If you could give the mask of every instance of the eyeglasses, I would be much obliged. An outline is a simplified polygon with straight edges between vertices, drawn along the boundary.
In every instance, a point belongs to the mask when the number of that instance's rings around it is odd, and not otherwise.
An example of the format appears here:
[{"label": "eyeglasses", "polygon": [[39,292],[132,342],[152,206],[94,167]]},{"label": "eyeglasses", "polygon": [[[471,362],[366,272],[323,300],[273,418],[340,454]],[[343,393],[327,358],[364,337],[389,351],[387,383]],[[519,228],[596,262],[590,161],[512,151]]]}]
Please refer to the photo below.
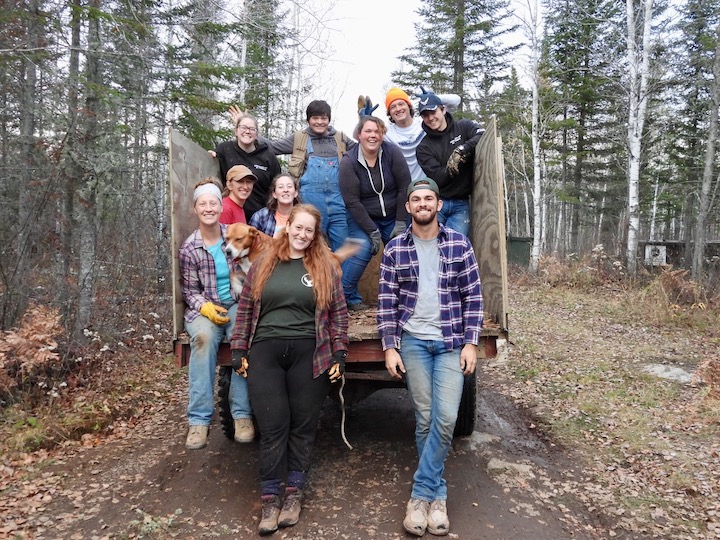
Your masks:
[{"label": "eyeglasses", "polygon": [[240,125],[239,127],[238,125],[238,130],[243,133],[255,133],[259,130],[257,128]]}]

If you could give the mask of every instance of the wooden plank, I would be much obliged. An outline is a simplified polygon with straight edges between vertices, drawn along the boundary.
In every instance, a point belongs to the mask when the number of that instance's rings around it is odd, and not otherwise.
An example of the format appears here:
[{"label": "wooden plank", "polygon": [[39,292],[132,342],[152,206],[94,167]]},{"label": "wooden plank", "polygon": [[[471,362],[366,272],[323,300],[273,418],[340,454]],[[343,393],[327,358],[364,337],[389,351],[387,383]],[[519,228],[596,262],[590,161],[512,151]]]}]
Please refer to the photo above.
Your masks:
[{"label": "wooden plank", "polygon": [[170,175],[169,179],[171,198],[171,248],[173,300],[173,338],[177,339],[184,328],[183,316],[184,310],[181,287],[178,255],[179,249],[184,241],[197,227],[197,221],[193,213],[193,196],[194,186],[201,180],[209,176],[217,177],[219,173],[219,167],[217,159],[211,156],[197,144],[180,133],[170,128],[169,132],[170,152]]},{"label": "wooden plank", "polygon": [[485,312],[493,317],[505,332],[508,328],[507,311],[507,259],[505,235],[504,196],[504,173],[500,140],[497,135],[495,117],[491,117],[485,133],[476,146],[475,161],[475,177],[471,207],[471,227],[470,234],[480,269]]}]

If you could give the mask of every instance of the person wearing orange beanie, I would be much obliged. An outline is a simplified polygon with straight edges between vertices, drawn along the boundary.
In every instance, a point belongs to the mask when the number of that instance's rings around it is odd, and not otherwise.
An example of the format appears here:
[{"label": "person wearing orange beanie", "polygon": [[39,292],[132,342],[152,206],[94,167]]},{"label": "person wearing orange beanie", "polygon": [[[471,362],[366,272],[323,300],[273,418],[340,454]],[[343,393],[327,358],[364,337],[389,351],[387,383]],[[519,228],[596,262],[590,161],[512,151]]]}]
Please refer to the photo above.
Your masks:
[{"label": "person wearing orange beanie", "polygon": [[[389,123],[385,139],[399,146],[401,149],[410,170],[412,181],[426,176],[418,163],[416,156],[416,149],[425,135],[420,117],[415,116],[415,112],[409,95],[403,90],[397,87],[393,87],[386,93],[385,104]],[[459,106],[461,100],[457,94],[440,94],[439,97],[448,109],[453,110]]]}]

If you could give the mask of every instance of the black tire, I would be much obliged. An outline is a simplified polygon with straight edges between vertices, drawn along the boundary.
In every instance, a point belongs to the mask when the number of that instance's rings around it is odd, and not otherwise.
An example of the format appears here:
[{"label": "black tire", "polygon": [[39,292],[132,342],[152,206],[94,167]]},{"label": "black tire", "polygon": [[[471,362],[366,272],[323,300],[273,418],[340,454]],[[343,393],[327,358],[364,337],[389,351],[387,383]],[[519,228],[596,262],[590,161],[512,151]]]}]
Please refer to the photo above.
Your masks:
[{"label": "black tire", "polygon": [[453,436],[456,437],[463,437],[470,436],[474,430],[476,415],[476,399],[477,395],[476,378],[476,374],[473,373],[464,377],[463,392],[458,412],[458,416]]},{"label": "black tire", "polygon": [[234,439],[235,430],[234,423],[230,408],[229,394],[231,381],[232,368],[229,366],[221,366],[218,382],[218,406],[220,421],[223,433],[230,439]]}]

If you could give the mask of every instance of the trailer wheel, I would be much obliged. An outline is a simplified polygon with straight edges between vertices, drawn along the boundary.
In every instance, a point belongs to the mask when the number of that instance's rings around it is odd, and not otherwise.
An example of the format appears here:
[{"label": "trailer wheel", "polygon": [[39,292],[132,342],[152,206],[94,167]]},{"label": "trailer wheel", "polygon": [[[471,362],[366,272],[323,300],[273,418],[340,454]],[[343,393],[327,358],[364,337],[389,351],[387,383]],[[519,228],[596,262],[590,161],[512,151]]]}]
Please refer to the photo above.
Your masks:
[{"label": "trailer wheel", "polygon": [[473,373],[464,377],[463,392],[458,412],[458,416],[453,436],[456,437],[463,437],[471,435],[474,429],[476,414],[476,374]]},{"label": "trailer wheel", "polygon": [[234,439],[235,428],[230,408],[230,403],[229,396],[232,371],[232,367],[223,365],[220,369],[220,375],[218,381],[218,405],[220,421],[223,433],[230,439]]}]

